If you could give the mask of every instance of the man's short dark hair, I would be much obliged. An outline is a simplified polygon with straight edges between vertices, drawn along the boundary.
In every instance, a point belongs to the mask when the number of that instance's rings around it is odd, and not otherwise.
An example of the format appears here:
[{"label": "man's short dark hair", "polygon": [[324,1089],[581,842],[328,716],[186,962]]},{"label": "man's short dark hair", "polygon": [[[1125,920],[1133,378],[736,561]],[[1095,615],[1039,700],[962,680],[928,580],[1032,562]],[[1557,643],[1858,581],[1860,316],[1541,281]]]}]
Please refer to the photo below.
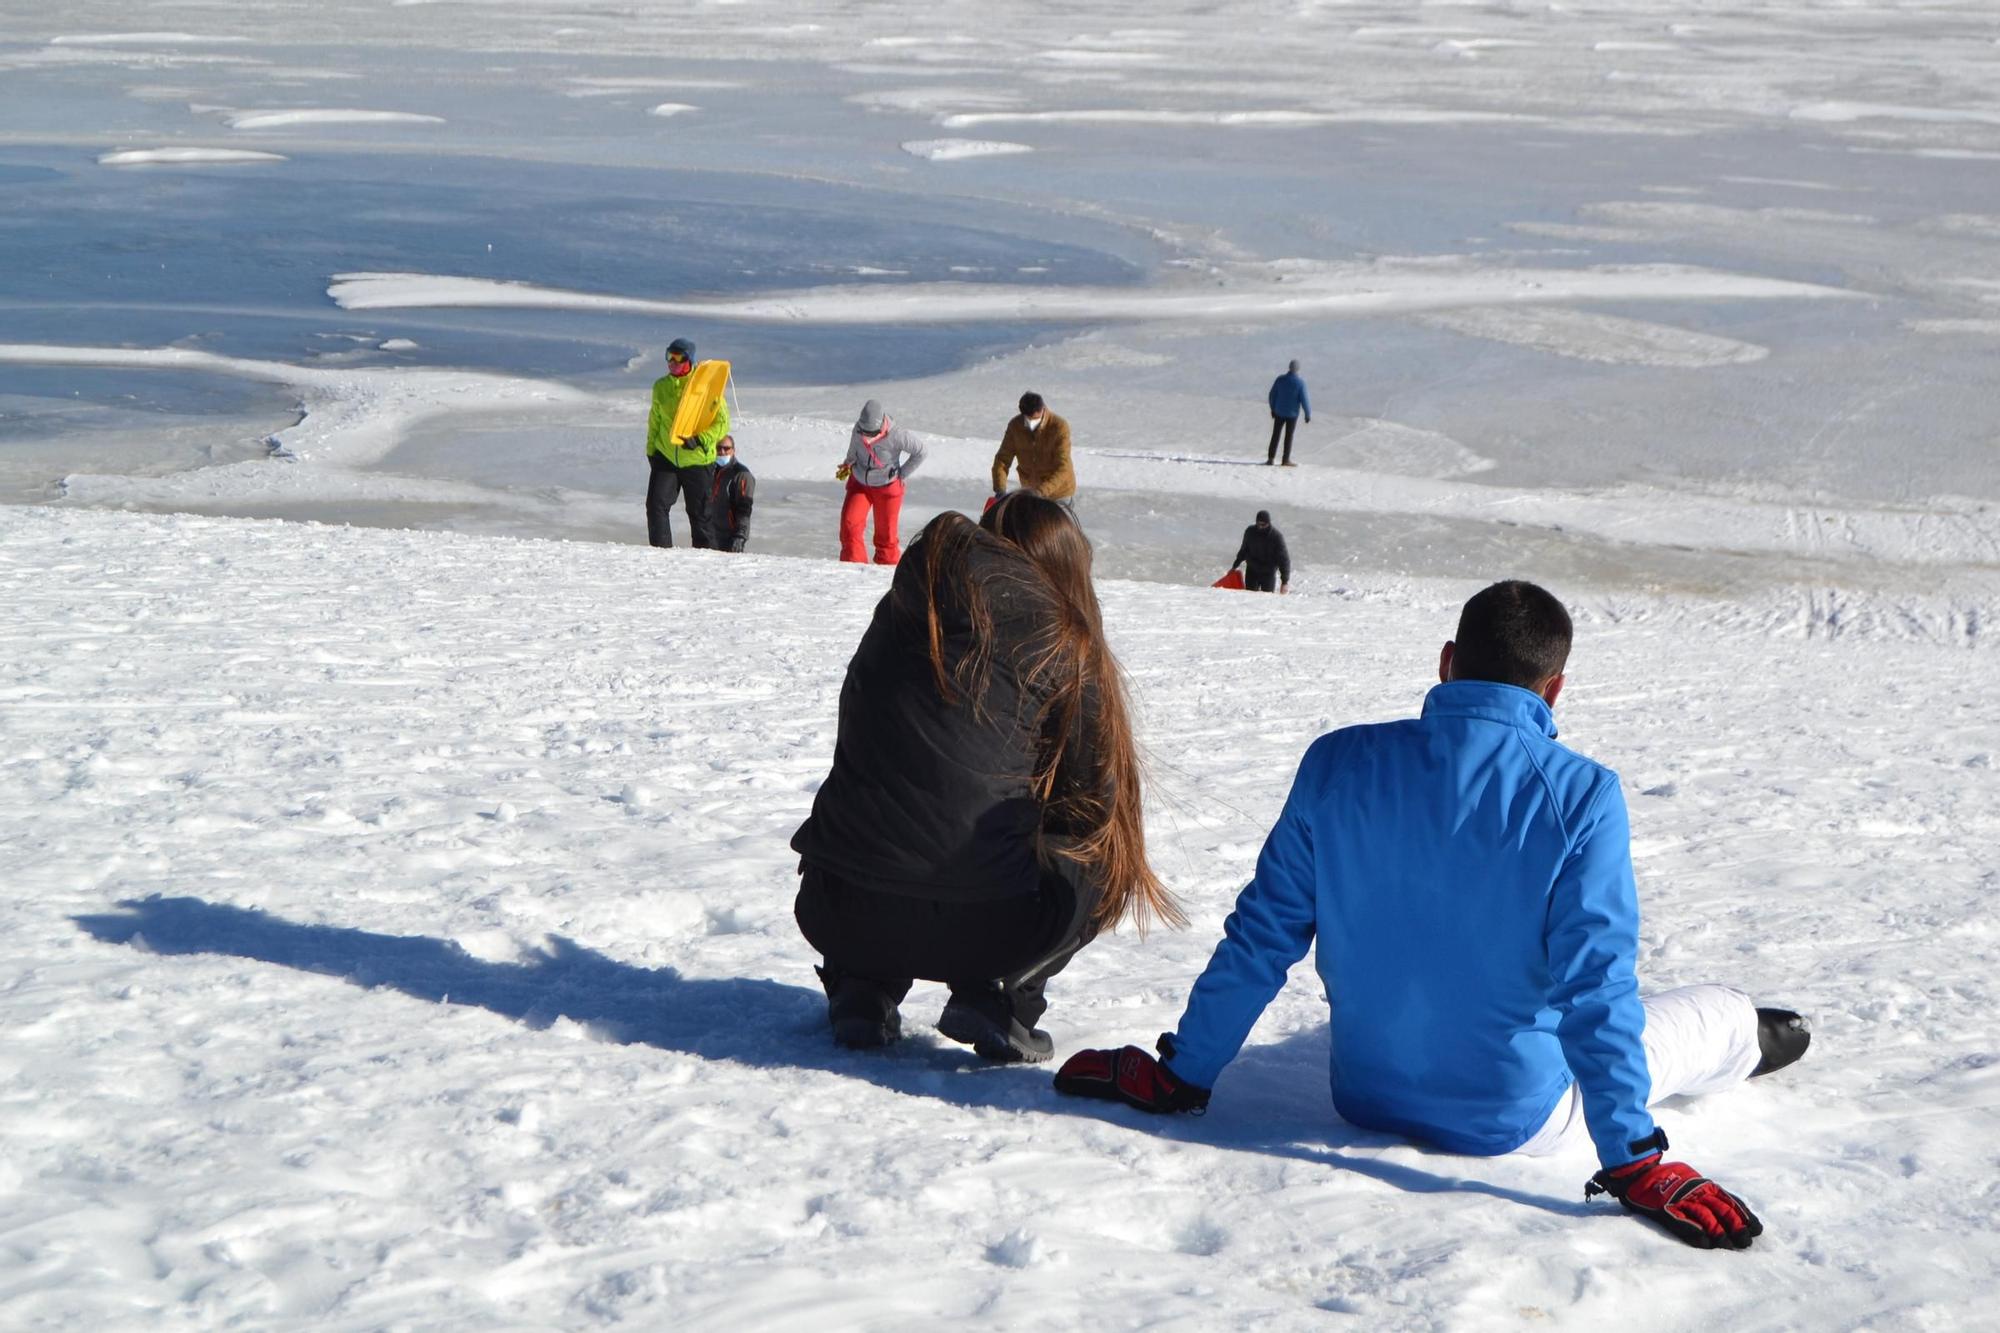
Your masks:
[{"label": "man's short dark hair", "polygon": [[1043,411],[1046,406],[1042,397],[1039,393],[1030,391],[1025,393],[1020,397],[1018,406],[1020,413],[1024,416],[1031,416]]},{"label": "man's short dark hair", "polygon": [[1564,670],[1572,642],[1572,622],[1565,608],[1553,595],[1533,583],[1509,579],[1492,585],[1473,596],[1463,607],[1454,640],[1451,674],[1454,678],[1484,680],[1535,689]]}]

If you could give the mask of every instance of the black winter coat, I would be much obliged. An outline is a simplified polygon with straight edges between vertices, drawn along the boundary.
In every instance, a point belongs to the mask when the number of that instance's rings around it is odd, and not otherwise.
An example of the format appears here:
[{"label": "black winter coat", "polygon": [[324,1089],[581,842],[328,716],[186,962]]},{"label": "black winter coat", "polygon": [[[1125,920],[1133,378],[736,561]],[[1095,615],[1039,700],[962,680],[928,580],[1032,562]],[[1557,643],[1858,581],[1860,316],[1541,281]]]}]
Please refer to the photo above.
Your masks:
[{"label": "black winter coat", "polygon": [[[848,668],[840,697],[838,731],[832,768],[790,845],[806,860],[864,887],[939,901],[987,901],[1035,893],[1041,876],[1037,852],[1040,833],[1058,837],[1070,832],[1032,792],[1032,779],[1045,760],[1056,722],[1041,718],[1046,694],[1027,679],[1027,665],[1055,623],[1056,606],[1017,548],[981,530],[966,555],[972,579],[983,591],[992,615],[994,646],[983,700],[946,703],[937,688],[928,649],[925,597],[934,542],[926,534],[906,549]],[[1093,691],[1086,698],[1057,777],[1059,795],[1088,771]],[[947,667],[955,666],[972,646],[968,608],[946,599],[940,606]]]},{"label": "black winter coat", "polygon": [[754,503],[755,480],[749,469],[733,459],[728,465],[716,467],[713,477],[709,512],[722,549],[732,552],[743,552],[750,532],[750,521]]},{"label": "black winter coat", "polygon": [[1246,528],[1238,551],[1231,565],[1245,564],[1254,569],[1277,569],[1283,581],[1289,582],[1291,570],[1289,555],[1284,539],[1274,525],[1260,528],[1254,524]]}]

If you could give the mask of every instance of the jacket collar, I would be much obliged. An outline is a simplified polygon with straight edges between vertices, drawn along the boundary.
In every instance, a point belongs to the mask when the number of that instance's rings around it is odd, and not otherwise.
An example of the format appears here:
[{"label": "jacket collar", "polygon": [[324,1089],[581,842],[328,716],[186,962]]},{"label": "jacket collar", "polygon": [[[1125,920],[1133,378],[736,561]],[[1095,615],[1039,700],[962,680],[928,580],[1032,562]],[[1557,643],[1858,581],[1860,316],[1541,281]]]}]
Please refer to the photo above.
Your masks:
[{"label": "jacket collar", "polygon": [[1537,694],[1519,686],[1476,680],[1457,680],[1436,685],[1426,694],[1422,715],[1473,717],[1532,728],[1551,739],[1558,734],[1549,705]]}]

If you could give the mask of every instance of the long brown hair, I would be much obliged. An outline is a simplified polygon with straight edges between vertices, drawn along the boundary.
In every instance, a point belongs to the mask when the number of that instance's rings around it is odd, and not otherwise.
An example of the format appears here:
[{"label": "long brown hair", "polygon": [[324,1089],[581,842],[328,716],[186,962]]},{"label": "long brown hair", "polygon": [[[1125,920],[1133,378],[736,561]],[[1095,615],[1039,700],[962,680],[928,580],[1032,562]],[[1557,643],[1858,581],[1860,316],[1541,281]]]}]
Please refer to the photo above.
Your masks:
[{"label": "long brown hair", "polygon": [[[989,507],[976,526],[962,515],[947,511],[927,525],[922,538],[931,548],[926,606],[929,651],[936,685],[947,702],[966,697],[978,710],[995,649],[991,609],[980,579],[972,577],[965,556],[983,528],[1028,557],[1011,576],[1037,584],[1056,610],[1047,629],[1022,658],[1024,683],[1046,700],[1036,721],[1046,739],[1034,777],[1034,794],[1074,836],[1058,841],[1052,850],[1090,872],[1103,891],[1092,917],[1100,927],[1112,927],[1129,915],[1143,933],[1154,918],[1183,927],[1186,915],[1151,867],[1145,852],[1141,776],[1120,669],[1106,641],[1091,576],[1092,548],[1071,513],[1053,501],[1027,490],[1004,496]],[[948,665],[940,604],[965,606],[972,625],[971,645],[956,663]],[[1071,738],[1079,735],[1079,722],[1088,724],[1088,769],[1059,783]]]}]

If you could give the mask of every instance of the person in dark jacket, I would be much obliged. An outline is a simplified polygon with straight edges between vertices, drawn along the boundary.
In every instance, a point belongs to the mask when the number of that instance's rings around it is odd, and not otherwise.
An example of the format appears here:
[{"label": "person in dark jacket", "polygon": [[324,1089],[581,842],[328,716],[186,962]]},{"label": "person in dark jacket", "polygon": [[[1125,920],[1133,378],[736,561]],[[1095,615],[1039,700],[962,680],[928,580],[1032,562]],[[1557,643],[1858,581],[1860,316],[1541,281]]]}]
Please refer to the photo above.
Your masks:
[{"label": "person in dark jacket", "polygon": [[1466,602],[1418,718],[1340,728],[1314,741],[1175,1032],[1160,1039],[1161,1061],[1136,1047],[1079,1052],[1057,1073],[1056,1090],[1164,1111],[1199,1109],[1296,962],[1312,949],[1331,1015],[1330,1078],[1334,1107],[1347,1123],[1468,1155],[1543,1155],[1590,1142],[1602,1167],[1588,1185],[1699,1248],[1747,1248],[1763,1227],[1740,1199],[1666,1155],[1667,1139],[1647,1107],[1666,1098],[1718,1091],[1793,1063],[1810,1045],[1809,1025],[1793,1010],[1757,1008],[1746,993],[1721,985],[1688,985],[1641,997],[1639,915],[1626,806],[1616,773],[1557,742],[1553,716],[1572,642],[1572,621],[1560,602],[1537,585],[1511,580],[1489,586]]},{"label": "person in dark jacket", "polygon": [[1295,359],[1289,362],[1288,371],[1274,380],[1267,397],[1272,419],[1272,429],[1265,465],[1270,465],[1276,460],[1282,435],[1283,453],[1283,466],[1294,466],[1291,457],[1294,432],[1301,415],[1308,424],[1311,419],[1310,403],[1305,383],[1299,373],[1299,362]]},{"label": "person in dark jacket", "polygon": [[1291,567],[1287,546],[1282,535],[1272,524],[1269,511],[1257,511],[1253,525],[1245,529],[1242,541],[1230,567],[1245,566],[1245,590],[1286,593],[1288,589]]},{"label": "person in dark jacket", "polygon": [[755,478],[736,456],[733,436],[725,435],[716,445],[716,467],[707,509],[716,535],[718,549],[741,554],[746,548],[754,502]]},{"label": "person in dark jacket", "polygon": [[803,859],[795,915],[804,937],[826,960],[819,969],[835,1041],[850,1047],[878,1047],[900,1036],[899,1004],[917,978],[944,982],[951,990],[937,1030],[997,1063],[1046,1060],[1054,1044],[1035,1024],[1047,1007],[1042,988],[1095,933],[1127,916],[1185,921],[1146,860],[1138,763],[1117,665],[1106,644],[1090,573],[1090,546],[1073,518],[1056,501],[1016,491],[991,506],[977,523],[949,510],[930,522],[904,555],[845,673],[832,768],[791,844]]}]

